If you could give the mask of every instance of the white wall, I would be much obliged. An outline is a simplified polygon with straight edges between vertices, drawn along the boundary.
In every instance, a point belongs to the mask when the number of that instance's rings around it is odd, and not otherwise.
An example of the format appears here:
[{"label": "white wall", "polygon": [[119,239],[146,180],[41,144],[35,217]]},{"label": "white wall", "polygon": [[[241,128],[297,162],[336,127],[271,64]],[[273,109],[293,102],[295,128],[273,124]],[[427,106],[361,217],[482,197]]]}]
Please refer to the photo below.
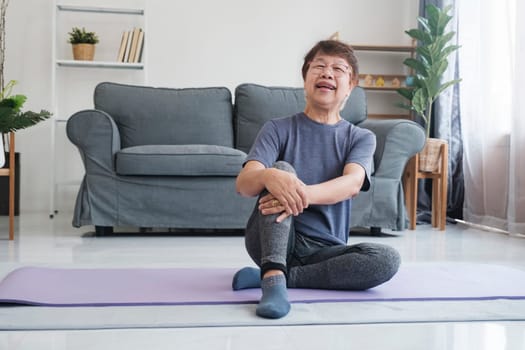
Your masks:
[{"label": "white wall", "polygon": [[[405,45],[411,43],[403,31],[416,25],[417,0],[326,0],[322,2],[310,0],[269,0],[263,1],[221,0],[201,0],[181,1],[147,0],[146,9],[147,33],[146,85],[176,87],[225,86],[233,90],[239,83],[250,82],[268,85],[301,86],[300,68],[304,54],[316,41],[326,38],[336,31],[340,32],[340,39],[354,44]],[[7,38],[6,79],[17,79],[19,83],[15,92],[28,95],[27,108],[33,110],[52,109],[50,88],[52,60],[51,44],[53,0],[11,0],[7,15]],[[21,212],[36,211],[48,212],[51,189],[49,154],[51,149],[50,126],[51,122],[47,121],[29,129],[17,132],[17,150],[22,153],[21,174]],[[60,140],[63,151],[58,159],[60,172],[76,174],[80,172],[74,147],[62,135]],[[69,188],[60,193],[58,209],[72,208],[77,188]],[[109,0],[96,2],[108,7],[134,7],[138,0]],[[360,61],[361,71],[374,69],[372,59],[365,58]],[[63,0],[63,4],[82,3],[81,0]],[[96,72],[102,80],[106,80],[103,72]],[[94,5],[96,1],[84,1],[85,4]],[[79,103],[78,109],[87,107]],[[97,33],[103,37],[108,33]],[[91,95],[83,99],[90,101]]]},{"label": "white wall", "polygon": [[342,40],[352,43],[387,44],[409,44],[409,37],[402,31],[415,23],[416,0],[353,0],[326,0],[322,2],[309,0],[277,0],[255,1],[225,0],[220,1],[194,0],[190,2],[153,0],[148,2],[149,23],[149,46],[148,53],[149,81],[154,85],[197,86],[224,85],[233,89],[239,83],[252,82],[270,85],[302,85],[300,72],[303,56],[314,43],[338,31]]}]

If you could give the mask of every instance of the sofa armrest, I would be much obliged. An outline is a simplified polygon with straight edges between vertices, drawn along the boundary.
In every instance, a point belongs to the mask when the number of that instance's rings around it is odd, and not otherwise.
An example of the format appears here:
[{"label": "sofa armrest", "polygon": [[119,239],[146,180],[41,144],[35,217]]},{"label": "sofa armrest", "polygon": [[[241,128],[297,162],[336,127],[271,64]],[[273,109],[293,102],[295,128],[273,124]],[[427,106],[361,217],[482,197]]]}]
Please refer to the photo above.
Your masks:
[{"label": "sofa armrest", "polygon": [[117,126],[112,117],[102,111],[92,109],[80,111],[72,115],[68,120],[66,127],[66,132],[70,141],[78,147],[82,160],[84,163],[86,174],[102,174],[115,173],[114,158],[115,153],[120,150],[120,136]]},{"label": "sofa armrest", "polygon": [[402,177],[406,163],[411,157],[423,149],[425,142],[425,134],[423,128],[418,124],[412,121],[403,119],[381,120],[368,119],[359,124],[359,126],[371,130],[376,135],[377,145],[374,156],[375,176],[395,179],[399,179]]}]

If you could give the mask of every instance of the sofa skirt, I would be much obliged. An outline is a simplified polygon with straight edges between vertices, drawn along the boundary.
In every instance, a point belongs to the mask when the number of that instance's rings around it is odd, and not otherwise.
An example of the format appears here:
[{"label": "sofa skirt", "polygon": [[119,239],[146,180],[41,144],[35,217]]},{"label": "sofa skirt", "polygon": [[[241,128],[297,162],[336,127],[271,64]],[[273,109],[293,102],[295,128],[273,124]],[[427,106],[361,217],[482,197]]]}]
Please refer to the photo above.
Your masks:
[{"label": "sofa skirt", "polygon": [[109,176],[105,174],[100,176],[94,175],[86,175],[79,190],[75,207],[73,226],[79,227],[84,225],[164,228],[201,229],[240,229],[244,228],[256,202],[256,198],[245,198],[236,193],[235,184],[235,177],[193,177],[151,176]]}]

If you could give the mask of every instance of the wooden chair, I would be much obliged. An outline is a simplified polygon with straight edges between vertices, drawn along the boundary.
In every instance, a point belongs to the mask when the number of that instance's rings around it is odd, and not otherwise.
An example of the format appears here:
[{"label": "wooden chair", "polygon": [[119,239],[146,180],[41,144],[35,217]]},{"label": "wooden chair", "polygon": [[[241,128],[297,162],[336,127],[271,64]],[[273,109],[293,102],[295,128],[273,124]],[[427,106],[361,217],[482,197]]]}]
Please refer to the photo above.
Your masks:
[{"label": "wooden chair", "polygon": [[440,146],[440,163],[437,170],[432,172],[425,172],[419,171],[419,154],[416,154],[408,163],[405,171],[404,180],[405,201],[409,217],[409,229],[413,231],[416,227],[416,221],[418,186],[418,179],[432,179],[432,185],[431,222],[433,227],[437,227],[441,230],[445,230],[446,222],[447,196],[448,160],[448,144],[445,143]]},{"label": "wooden chair", "polygon": [[9,176],[9,240],[14,240],[14,227],[15,205],[15,136],[13,132],[10,132],[9,135],[10,139],[9,144],[9,168],[0,168],[0,176]]}]

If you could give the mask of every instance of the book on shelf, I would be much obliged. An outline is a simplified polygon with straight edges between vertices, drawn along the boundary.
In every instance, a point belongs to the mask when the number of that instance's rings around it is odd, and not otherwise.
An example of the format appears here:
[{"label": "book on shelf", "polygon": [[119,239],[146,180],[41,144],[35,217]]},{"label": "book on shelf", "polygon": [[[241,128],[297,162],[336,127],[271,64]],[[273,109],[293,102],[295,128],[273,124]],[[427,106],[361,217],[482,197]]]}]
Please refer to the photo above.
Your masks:
[{"label": "book on shelf", "polygon": [[121,62],[128,62],[128,59],[130,54],[132,39],[133,31],[128,31],[127,34],[127,38],[126,45],[125,49],[124,56]]},{"label": "book on shelf", "polygon": [[144,31],[140,31],[137,44],[136,50],[133,61],[134,63],[138,63],[141,62],[142,58],[142,54],[144,45]]},{"label": "book on shelf", "polygon": [[117,62],[123,62],[125,54],[126,48],[127,43],[128,39],[129,32],[128,31],[124,31],[122,35],[122,37],[119,49],[117,58]]},{"label": "book on shelf", "polygon": [[117,61],[124,63],[137,63],[141,61],[142,57],[143,50],[144,44],[144,31],[140,28],[136,27],[135,29],[129,30],[123,32],[118,52]]},{"label": "book on shelf", "polygon": [[137,45],[139,40],[140,32],[141,34],[142,29],[137,27],[133,31],[131,46],[129,56],[127,62],[129,63],[133,63],[137,49]]}]

